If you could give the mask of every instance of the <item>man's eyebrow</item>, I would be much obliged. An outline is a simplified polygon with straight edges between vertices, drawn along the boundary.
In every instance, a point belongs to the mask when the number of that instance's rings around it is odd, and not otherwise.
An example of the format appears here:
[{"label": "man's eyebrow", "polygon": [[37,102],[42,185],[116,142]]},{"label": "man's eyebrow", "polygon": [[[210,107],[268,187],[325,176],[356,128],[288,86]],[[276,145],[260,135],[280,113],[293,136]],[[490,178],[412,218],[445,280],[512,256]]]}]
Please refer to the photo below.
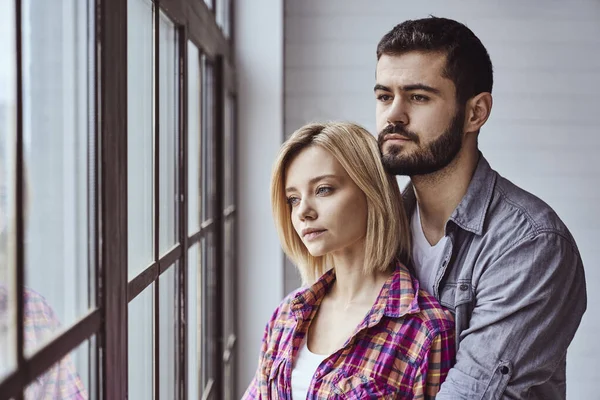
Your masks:
[{"label": "man's eyebrow", "polygon": [[374,87],[374,90],[375,92],[379,90],[384,91],[391,92],[391,89],[385,86],[380,84],[376,84]]},{"label": "man's eyebrow", "polygon": [[[400,87],[401,91],[411,91],[420,90],[428,92],[439,95],[442,92],[438,89],[424,84],[411,84]],[[376,84],[374,88],[374,92],[379,90],[389,92],[393,91],[388,87],[380,84]]]},{"label": "man's eyebrow", "polygon": [[[321,175],[311,179],[309,182],[311,185],[323,179],[329,178],[338,179],[338,176],[333,174],[324,174],[326,175]],[[288,187],[285,189],[286,193],[295,191],[298,190],[294,187]]]},{"label": "man's eyebrow", "polygon": [[411,91],[420,90],[436,94],[440,94],[441,93],[439,89],[423,84],[413,84],[409,85],[401,86],[401,90],[406,91]]}]

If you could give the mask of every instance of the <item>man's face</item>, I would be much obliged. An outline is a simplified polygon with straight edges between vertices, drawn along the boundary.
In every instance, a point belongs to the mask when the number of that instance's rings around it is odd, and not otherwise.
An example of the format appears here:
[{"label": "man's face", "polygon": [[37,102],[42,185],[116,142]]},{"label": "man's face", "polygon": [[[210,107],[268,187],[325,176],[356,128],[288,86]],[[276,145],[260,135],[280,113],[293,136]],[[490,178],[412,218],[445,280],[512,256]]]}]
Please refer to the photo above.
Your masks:
[{"label": "man's face", "polygon": [[379,135],[378,140],[384,166],[391,174],[412,176],[429,174],[443,169],[456,157],[462,146],[464,119],[464,107],[457,107],[455,83],[442,75],[446,60],[445,56],[439,53],[426,53],[413,51],[398,56],[390,55],[382,55],[377,64],[375,93],[376,101],[376,124]]}]

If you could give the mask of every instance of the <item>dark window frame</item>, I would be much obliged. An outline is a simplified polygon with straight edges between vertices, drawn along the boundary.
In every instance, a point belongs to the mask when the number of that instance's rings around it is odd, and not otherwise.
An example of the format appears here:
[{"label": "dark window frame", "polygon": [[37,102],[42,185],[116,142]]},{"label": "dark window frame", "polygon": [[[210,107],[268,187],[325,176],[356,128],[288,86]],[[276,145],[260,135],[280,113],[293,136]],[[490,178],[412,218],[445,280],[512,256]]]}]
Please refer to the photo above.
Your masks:
[{"label": "dark window frame", "polygon": [[[128,376],[128,326],[127,322],[128,304],[149,285],[155,283],[155,344],[154,375],[158,375],[159,320],[158,303],[159,276],[174,265],[180,265],[176,277],[178,287],[175,365],[175,397],[187,399],[188,360],[187,355],[187,250],[212,233],[213,239],[212,266],[216,281],[214,296],[202,308],[223,302],[224,224],[230,220],[235,224],[237,195],[234,190],[234,204],[224,204],[224,161],[233,163],[232,175],[235,183],[237,160],[223,160],[224,108],[228,96],[236,97],[235,64],[233,58],[233,1],[229,0],[229,18],[230,36],[226,38],[216,20],[215,0],[210,8],[201,0],[155,0],[155,97],[159,99],[159,19],[161,10],[174,22],[178,37],[178,85],[177,192],[179,196],[177,215],[177,245],[160,258],[158,243],[160,182],[158,173],[160,150],[157,142],[155,150],[154,226],[155,261],[133,279],[128,280],[127,240],[128,236],[127,207],[127,0],[95,0],[96,22],[94,95],[95,99],[95,152],[91,156],[95,160],[92,214],[87,217],[93,220],[95,234],[92,258],[96,275],[93,280],[96,308],[47,344],[30,358],[24,356],[23,290],[24,278],[24,190],[22,60],[21,12],[23,0],[15,0],[17,67],[16,178],[15,193],[18,206],[16,212],[17,370],[0,382],[0,400],[11,398],[22,399],[24,390],[30,382],[83,343],[94,338],[90,360],[94,376],[95,387],[87,388],[92,399],[127,398]],[[213,119],[211,133],[213,144],[207,159],[201,158],[201,168],[205,168],[207,162],[213,162],[214,196],[210,196],[213,213],[203,220],[198,231],[188,235],[188,222],[187,73],[187,45],[189,39],[212,65],[214,73],[212,89],[213,107],[209,111]],[[233,338],[224,338],[222,314],[216,312],[208,322],[213,326],[212,341],[216,349],[213,358],[205,361],[213,366],[212,385],[202,388],[200,395],[204,398],[221,399],[227,387],[235,393],[235,373],[230,382],[223,382],[224,368],[235,360],[235,325]],[[155,100],[155,140],[159,134],[159,102]],[[233,271],[237,263],[237,232],[233,232],[233,250]],[[160,379],[154,379],[155,399],[159,398]],[[237,138],[235,124],[230,124],[232,142]],[[236,301],[232,299],[233,310],[234,316]],[[207,121],[202,117],[202,130]]]}]

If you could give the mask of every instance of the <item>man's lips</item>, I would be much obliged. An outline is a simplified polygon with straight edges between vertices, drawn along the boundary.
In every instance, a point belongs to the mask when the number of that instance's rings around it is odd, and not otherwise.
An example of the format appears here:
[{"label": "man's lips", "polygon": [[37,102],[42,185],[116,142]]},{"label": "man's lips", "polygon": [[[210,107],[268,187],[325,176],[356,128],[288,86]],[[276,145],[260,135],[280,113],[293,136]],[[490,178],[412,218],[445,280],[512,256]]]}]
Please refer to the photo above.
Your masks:
[{"label": "man's lips", "polygon": [[399,134],[386,134],[384,137],[384,141],[392,140],[405,141],[410,141],[410,139],[406,137]]}]

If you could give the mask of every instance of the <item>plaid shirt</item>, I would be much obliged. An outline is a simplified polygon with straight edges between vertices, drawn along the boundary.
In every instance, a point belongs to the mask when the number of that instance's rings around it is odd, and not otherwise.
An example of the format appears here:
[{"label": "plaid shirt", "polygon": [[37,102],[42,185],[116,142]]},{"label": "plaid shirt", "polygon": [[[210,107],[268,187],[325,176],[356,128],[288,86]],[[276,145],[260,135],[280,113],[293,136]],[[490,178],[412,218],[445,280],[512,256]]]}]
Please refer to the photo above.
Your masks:
[{"label": "plaid shirt", "polygon": [[[454,361],[455,352],[454,327],[452,314],[442,308],[434,297],[419,289],[419,282],[410,275],[405,266],[398,264],[395,272],[385,283],[373,307],[342,348],[325,359],[317,369],[310,384],[307,399],[311,400],[336,398],[343,399],[433,399],[438,391]],[[303,288],[288,296],[275,311],[265,330],[257,373],[242,399],[291,399],[291,374],[295,358],[321,302],[335,280],[335,272],[331,270],[326,273],[310,288]]]},{"label": "plaid shirt", "polygon": [[[84,400],[89,397],[75,369],[71,357],[67,355],[43,374],[35,379],[27,388],[24,396],[26,400]],[[42,296],[33,290],[24,288],[24,321],[25,339],[24,344],[26,352],[37,349],[42,346],[57,333],[60,328],[59,320],[53,310]],[[6,288],[0,284],[0,313],[8,312],[8,298]]]}]

